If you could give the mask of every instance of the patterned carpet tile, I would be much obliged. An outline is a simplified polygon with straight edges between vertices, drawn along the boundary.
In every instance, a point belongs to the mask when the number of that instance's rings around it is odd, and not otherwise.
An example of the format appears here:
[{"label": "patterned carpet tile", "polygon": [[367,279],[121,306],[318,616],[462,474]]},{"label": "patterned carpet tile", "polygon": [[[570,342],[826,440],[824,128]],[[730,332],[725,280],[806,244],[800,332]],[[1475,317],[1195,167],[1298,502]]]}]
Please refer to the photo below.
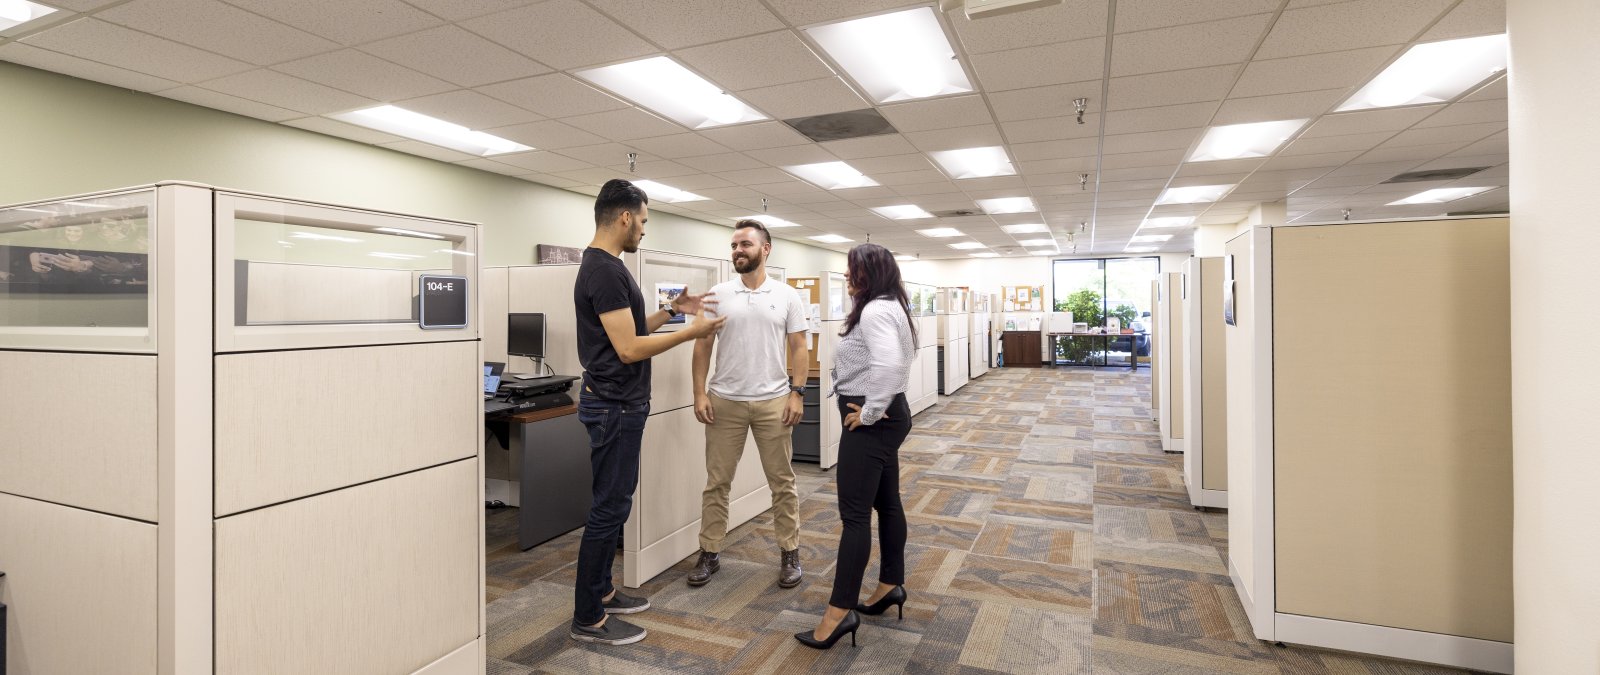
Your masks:
[{"label": "patterned carpet tile", "polygon": [[1033,500],[1021,498],[1000,497],[996,500],[991,509],[991,517],[1006,517],[1031,520],[1044,520],[1075,524],[1092,524],[1094,511],[1092,503],[1077,503],[1046,500]]},{"label": "patterned carpet tile", "polygon": [[972,547],[972,552],[990,556],[1039,561],[1059,565],[1090,569],[1094,564],[1092,527],[1086,525],[1043,520],[992,517]]},{"label": "patterned carpet tile", "polygon": [[1169,467],[1137,467],[1108,464],[1097,465],[1096,486],[1134,487],[1168,491],[1187,494],[1181,469]]},{"label": "patterned carpet tile", "polygon": [[953,554],[939,570],[939,575],[929,585],[929,591],[938,595],[949,595],[983,602],[1084,615],[1092,615],[1094,571],[1036,562],[958,552]]},{"label": "patterned carpet tile", "polygon": [[1191,511],[1195,508],[1189,502],[1186,492],[1136,487],[1127,487],[1104,485],[1095,485],[1094,490],[1094,502],[1098,504],[1136,508],[1169,510],[1174,511]]}]

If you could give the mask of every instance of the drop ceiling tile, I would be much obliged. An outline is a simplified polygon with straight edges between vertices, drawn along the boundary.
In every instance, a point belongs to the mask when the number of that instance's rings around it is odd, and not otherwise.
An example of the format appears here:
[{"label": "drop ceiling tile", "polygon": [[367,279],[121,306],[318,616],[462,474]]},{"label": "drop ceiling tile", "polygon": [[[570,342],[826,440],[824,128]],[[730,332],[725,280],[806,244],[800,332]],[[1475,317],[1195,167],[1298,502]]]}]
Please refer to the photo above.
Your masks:
[{"label": "drop ceiling tile", "polygon": [[1104,36],[1107,24],[1107,3],[1101,0],[1086,2],[1065,2],[1027,11],[969,20],[963,11],[955,10],[946,14],[966,52],[970,54],[980,54]]},{"label": "drop ceiling tile", "polygon": [[1479,141],[1506,130],[1507,126],[1505,122],[1491,122],[1476,124],[1436,127],[1428,128],[1415,128],[1400,132],[1385,144],[1394,147],[1448,143],[1468,144]]},{"label": "drop ceiling tile", "polygon": [[826,78],[740,91],[736,95],[750,105],[777,119],[790,119],[814,115],[858,110],[870,107],[868,103],[838,77]]},{"label": "drop ceiling tile", "polygon": [[1396,147],[1385,145],[1374,149],[1351,161],[1351,164],[1362,165],[1380,163],[1392,163],[1410,162],[1414,165],[1443,156],[1463,147],[1461,143],[1437,144]]},{"label": "drop ceiling tile", "polygon": [[696,133],[684,133],[672,135],[638,139],[631,142],[631,144],[648,153],[667,159],[676,159],[727,153],[727,148]]},{"label": "drop ceiling tile", "polygon": [[1267,158],[1254,158],[1252,159],[1229,160],[1206,162],[1194,162],[1182,164],[1178,176],[1201,176],[1228,177],[1218,182],[1235,183],[1245,179],[1249,174],[1262,166]]},{"label": "drop ceiling tile", "polygon": [[880,107],[879,111],[901,132],[923,131],[989,123],[992,119],[982,97],[977,95],[965,95],[904,103]]},{"label": "drop ceiling tile", "polygon": [[759,168],[763,168],[765,164],[740,153],[725,153],[704,156],[683,158],[676,160],[680,163],[705,172],[723,172]]},{"label": "drop ceiling tile", "polygon": [[605,143],[606,139],[554,120],[543,120],[523,124],[485,129],[489,133],[542,150],[556,150]]},{"label": "drop ceiling tile", "polygon": [[1314,119],[1326,112],[1345,96],[1347,89],[1326,90],[1242,98],[1231,98],[1225,101],[1214,118],[1213,125],[1224,125],[1296,119]]},{"label": "drop ceiling tile", "polygon": [[483,158],[477,158],[456,163],[459,165],[509,176],[523,176],[532,173],[527,169],[503,163],[495,160]]},{"label": "drop ceiling tile", "polygon": [[65,9],[75,12],[90,12],[108,5],[114,4],[120,0],[53,0],[44,4],[61,9]]},{"label": "drop ceiling tile", "polygon": [[654,0],[588,0],[591,4],[656,44],[669,50],[721,41],[784,28],[785,24],[759,3],[736,0],[676,0],[669,2]]},{"label": "drop ceiling tile", "polygon": [[1506,0],[1466,0],[1449,12],[1432,27],[1419,40],[1424,42],[1504,33],[1506,29]]},{"label": "drop ceiling tile", "polygon": [[711,199],[718,200],[725,202],[731,200],[753,198],[759,199],[761,194],[734,181],[733,185],[725,188],[711,188],[700,190],[698,193]]},{"label": "drop ceiling tile", "polygon": [[637,153],[636,162],[648,162],[662,159],[641,151],[630,144],[612,143],[601,143],[601,144],[561,149],[560,154],[591,164],[599,166],[608,166],[625,165],[628,153],[633,152]]},{"label": "drop ceiling tile", "polygon": [[460,23],[462,27],[559,70],[564,70],[608,63],[651,54],[656,49],[627,29],[576,0],[549,0],[541,3],[481,17]]},{"label": "drop ceiling tile", "polygon": [[1113,77],[1237,63],[1248,61],[1255,46],[1274,18],[1268,13],[1211,22],[1179,26],[1117,35],[1113,43],[1111,70]]},{"label": "drop ceiling tile", "polygon": [[733,184],[725,180],[708,174],[697,173],[671,177],[671,186],[682,190],[695,191],[711,188],[728,187]]},{"label": "drop ceiling tile", "polygon": [[1474,101],[1504,99],[1508,98],[1507,78],[1503,76],[1492,81],[1470,94],[1463,98],[1463,100]]},{"label": "drop ceiling tile", "polygon": [[1102,88],[1100,79],[1068,84],[991,93],[988,97],[996,118],[1001,121],[1017,121],[1053,117],[1075,111],[1074,100],[1078,98],[1090,99],[1087,109],[1091,112],[1101,110],[1103,102],[1099,100]]},{"label": "drop ceiling tile", "polygon": [[803,144],[812,142],[782,122],[770,121],[758,123],[721,127],[699,131],[702,135],[722,145],[737,151],[742,151]]},{"label": "drop ceiling tile", "polygon": [[1222,100],[1227,94],[1239,68],[1233,65],[1228,65],[1169,72],[1113,78],[1110,83],[1107,109],[1115,111]]},{"label": "drop ceiling tile", "polygon": [[1216,102],[1203,102],[1168,106],[1121,110],[1108,114],[1105,125],[1105,134],[1112,135],[1205,126],[1212,117],[1218,106]]},{"label": "drop ceiling tile", "polygon": [[1480,156],[1491,155],[1503,157],[1508,157],[1509,149],[1507,134],[1502,132],[1467,146],[1451,153],[1458,156]]},{"label": "drop ceiling tile", "polygon": [[1067,157],[1051,159],[1025,160],[1020,162],[1019,168],[1026,175],[1066,173],[1073,173],[1075,185],[1077,175],[1083,173],[1091,173],[1095,170],[1096,160],[1092,154],[1076,157]]},{"label": "drop ceiling tile", "polygon": [[323,0],[226,0],[231,4],[345,45],[357,45],[442,24],[442,20],[398,0],[340,0],[334,3]]},{"label": "drop ceiling tile", "polygon": [[312,115],[320,115],[351,110],[376,105],[376,101],[307,81],[274,71],[260,69],[203,82],[200,86],[211,90]]},{"label": "drop ceiling tile", "polygon": [[1389,131],[1378,131],[1369,133],[1349,134],[1334,136],[1308,137],[1302,136],[1280,151],[1280,155],[1288,156],[1299,155],[1311,155],[1327,153],[1370,150],[1392,137],[1395,132]]},{"label": "drop ceiling tile", "polygon": [[934,169],[932,165],[925,155],[919,154],[907,154],[879,157],[865,158],[849,161],[850,165],[865,174],[872,175],[879,173],[896,173],[911,172]]},{"label": "drop ceiling tile", "polygon": [[976,55],[971,58],[983,91],[992,92],[1086,81],[1103,75],[1105,55],[1105,39],[1096,38]]},{"label": "drop ceiling tile", "polygon": [[613,164],[602,166],[613,171],[619,176],[662,181],[682,176],[699,174],[696,170],[680,164],[666,160],[642,160],[637,162],[631,174],[625,158]]},{"label": "drop ceiling tile", "polygon": [[684,128],[672,122],[667,121],[636,108],[628,108],[619,110],[562,119],[568,124],[616,141],[624,141],[647,137],[671,135],[684,132]]},{"label": "drop ceiling tile", "polygon": [[1461,179],[1463,183],[1476,179],[1480,175],[1506,175],[1508,157],[1501,155],[1471,156],[1464,156],[1453,154],[1417,167],[1417,170],[1426,170],[1471,167],[1492,167],[1480,173]]},{"label": "drop ceiling tile", "polygon": [[1389,0],[1359,0],[1330,5],[1286,11],[1280,17],[1256,54],[1256,59],[1271,59],[1383,45],[1399,45],[1408,41],[1453,4],[1454,0],[1411,0],[1407,2],[1393,2]]},{"label": "drop ceiling tile", "polygon": [[458,88],[451,84],[353,49],[344,49],[278,65],[273,69],[307,80],[385,102],[419,97],[445,92]]},{"label": "drop ceiling tile", "polygon": [[361,50],[459,86],[469,88],[547,73],[550,69],[524,56],[453,25],[447,25],[366,45]]},{"label": "drop ceiling tile", "polygon": [[924,170],[901,172],[880,172],[871,176],[881,185],[894,187],[901,186],[925,184],[944,180],[944,175],[930,167]]},{"label": "drop ceiling tile", "polygon": [[1014,143],[1062,140],[1097,136],[1099,132],[1099,124],[1098,115],[1086,115],[1083,124],[1079,124],[1075,116],[1068,116],[1009,122],[1002,123],[1001,127],[1008,141]]},{"label": "drop ceiling tile", "polygon": [[913,197],[933,195],[961,194],[956,186],[948,180],[942,180],[923,184],[895,186],[894,189],[897,194],[907,197]]},{"label": "drop ceiling tile", "polygon": [[1391,57],[1397,53],[1398,47],[1387,46],[1297,57],[1267,60],[1257,60],[1249,63],[1230,96],[1247,97],[1331,89],[1353,89],[1368,80]]},{"label": "drop ceiling tile", "polygon": [[159,92],[160,96],[231,113],[277,122],[304,117],[304,113],[297,112],[192,86],[184,86]]},{"label": "drop ceiling tile", "polygon": [[283,122],[285,125],[358,142],[370,144],[381,144],[397,142],[405,139],[398,136],[323,117],[307,117]]},{"label": "drop ceiling tile", "polygon": [[729,91],[739,91],[830,77],[832,72],[793,32],[786,30],[705,45],[678,51],[675,55],[688,66],[696,70],[709,80]]},{"label": "drop ceiling tile", "polygon": [[1281,6],[1279,0],[1208,0],[1204,3],[1191,0],[1141,0],[1137,2],[1122,2],[1118,4],[1116,16],[1116,30],[1120,33],[1211,21],[1253,14],[1275,12]]},{"label": "drop ceiling tile", "polygon": [[1094,156],[1098,149],[1098,139],[1075,139],[1063,141],[1049,141],[1045,142],[1012,144],[1010,148],[1013,161],[1051,160],[1069,158]]},{"label": "drop ceiling tile", "polygon": [[152,92],[181,86],[178,82],[47,50],[20,42],[0,43],[0,60],[133,90]]},{"label": "drop ceiling tile", "polygon": [[834,155],[845,160],[853,160],[909,154],[918,151],[902,134],[884,134],[874,136],[821,143],[820,145]]},{"label": "drop ceiling tile", "polygon": [[877,13],[881,10],[898,9],[908,5],[904,0],[769,0],[766,4],[774,9],[782,17],[789,20],[791,24],[802,27],[817,23],[837,21]]},{"label": "drop ceiling tile", "polygon": [[194,83],[248,70],[249,64],[92,18],[82,18],[21,39],[26,44],[120,67],[137,65],[137,72],[181,83]]},{"label": "drop ceiling tile", "polygon": [[1395,175],[1406,172],[1418,165],[1416,161],[1395,161],[1386,163],[1351,163],[1329,172],[1328,177],[1351,176],[1357,176],[1362,175],[1375,177],[1379,180],[1385,180]]},{"label": "drop ceiling tile", "polygon": [[781,197],[797,194],[813,194],[826,193],[827,191],[802,181],[792,179],[787,181],[761,184],[756,189],[763,194]]},{"label": "drop ceiling tile", "polygon": [[1486,100],[1484,101],[1462,101],[1449,105],[1418,123],[1416,128],[1423,128],[1496,122],[1504,125],[1508,117],[1508,106],[1506,100]]},{"label": "drop ceiling tile", "polygon": [[486,129],[513,125],[539,120],[538,115],[471,90],[458,90],[450,92],[395,102],[399,107],[442,119],[473,129]]},{"label": "drop ceiling tile", "polygon": [[339,48],[336,43],[215,0],[136,0],[96,13],[97,18],[257,65],[267,65],[305,57]]},{"label": "drop ceiling tile", "polygon": [[738,185],[750,186],[785,182],[795,180],[792,176],[776,168],[765,167],[756,169],[741,170],[715,173],[717,176]]},{"label": "drop ceiling tile", "polygon": [[385,148],[440,161],[453,163],[473,159],[474,155],[414,140],[406,140],[380,146]]},{"label": "drop ceiling tile", "polygon": [[826,204],[841,203],[839,199],[826,191],[819,190],[815,193],[793,194],[785,195],[785,200],[795,204],[804,205],[811,207]]},{"label": "drop ceiling tile", "polygon": [[408,3],[451,22],[457,22],[530,4],[539,0],[407,0]]},{"label": "drop ceiling tile", "polygon": [[745,151],[746,155],[770,165],[780,167],[814,163],[839,161],[839,158],[833,155],[818,145],[812,144],[777,148]]},{"label": "drop ceiling tile", "polygon": [[1101,150],[1107,154],[1116,154],[1173,150],[1187,150],[1199,136],[1202,130],[1194,128],[1109,136],[1105,137]]},{"label": "drop ceiling tile", "polygon": [[862,188],[851,188],[832,191],[833,194],[843,199],[854,201],[867,199],[890,198],[897,196],[895,192],[889,188],[883,187],[866,187]]},{"label": "drop ceiling tile", "polygon": [[630,107],[629,103],[622,101],[565,74],[555,73],[477,87],[477,91],[547,117],[560,118],[617,110]]},{"label": "drop ceiling tile", "polygon": [[599,186],[612,179],[624,177],[613,169],[596,167],[596,168],[581,169],[560,172],[555,175],[577,181],[586,186]]},{"label": "drop ceiling tile", "polygon": [[1116,154],[1108,154],[1103,156],[1101,164],[1103,169],[1138,168],[1149,167],[1168,167],[1175,169],[1182,160],[1185,153],[1183,149]]},{"label": "drop ceiling tile", "polygon": [[1002,145],[1003,141],[998,129],[993,125],[975,125],[966,127],[909,133],[905,135],[912,144],[924,152]]}]

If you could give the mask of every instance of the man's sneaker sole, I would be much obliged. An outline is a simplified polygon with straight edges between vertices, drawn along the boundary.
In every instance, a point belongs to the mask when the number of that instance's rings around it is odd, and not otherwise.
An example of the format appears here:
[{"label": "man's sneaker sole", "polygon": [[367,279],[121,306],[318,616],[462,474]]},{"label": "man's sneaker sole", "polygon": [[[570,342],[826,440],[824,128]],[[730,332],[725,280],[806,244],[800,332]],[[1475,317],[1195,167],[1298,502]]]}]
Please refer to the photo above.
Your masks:
[{"label": "man's sneaker sole", "polygon": [[648,630],[642,630],[638,635],[626,638],[616,639],[607,639],[574,631],[569,633],[570,637],[576,641],[614,646],[620,646],[632,644],[639,642],[645,639],[648,634]]},{"label": "man's sneaker sole", "polygon": [[625,615],[639,613],[647,610],[651,608],[651,604],[647,601],[638,607],[624,608],[605,608],[604,611],[607,614],[612,614]]}]

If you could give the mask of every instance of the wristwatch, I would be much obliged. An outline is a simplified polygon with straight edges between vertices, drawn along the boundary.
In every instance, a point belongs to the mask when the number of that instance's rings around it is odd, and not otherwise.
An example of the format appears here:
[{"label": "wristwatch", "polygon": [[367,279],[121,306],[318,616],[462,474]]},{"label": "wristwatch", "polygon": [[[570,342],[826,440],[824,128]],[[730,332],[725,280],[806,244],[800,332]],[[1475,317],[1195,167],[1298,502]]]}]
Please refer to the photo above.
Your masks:
[{"label": "wristwatch", "polygon": [[804,396],[806,390],[806,386],[801,385],[799,386],[791,386],[790,390],[792,393]]},{"label": "wristwatch", "polygon": [[662,308],[669,315],[669,319],[677,317],[680,313],[674,309],[673,309],[671,305],[667,305]]}]

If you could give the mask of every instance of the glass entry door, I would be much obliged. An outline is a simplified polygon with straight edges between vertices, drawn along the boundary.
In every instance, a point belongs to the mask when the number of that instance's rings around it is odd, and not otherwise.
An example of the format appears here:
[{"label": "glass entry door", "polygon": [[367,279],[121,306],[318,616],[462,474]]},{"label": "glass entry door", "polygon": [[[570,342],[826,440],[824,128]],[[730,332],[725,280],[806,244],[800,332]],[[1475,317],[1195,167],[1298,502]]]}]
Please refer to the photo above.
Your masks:
[{"label": "glass entry door", "polygon": [[[1053,312],[1072,312],[1072,321],[1077,327],[1072,334],[1053,337],[1055,362],[1064,365],[1101,365],[1134,367],[1138,364],[1148,365],[1150,356],[1149,321],[1155,309],[1150,306],[1149,285],[1159,275],[1159,257],[1058,260],[1053,265],[1054,301]],[[1079,329],[1085,329],[1092,335],[1085,335]]]}]

